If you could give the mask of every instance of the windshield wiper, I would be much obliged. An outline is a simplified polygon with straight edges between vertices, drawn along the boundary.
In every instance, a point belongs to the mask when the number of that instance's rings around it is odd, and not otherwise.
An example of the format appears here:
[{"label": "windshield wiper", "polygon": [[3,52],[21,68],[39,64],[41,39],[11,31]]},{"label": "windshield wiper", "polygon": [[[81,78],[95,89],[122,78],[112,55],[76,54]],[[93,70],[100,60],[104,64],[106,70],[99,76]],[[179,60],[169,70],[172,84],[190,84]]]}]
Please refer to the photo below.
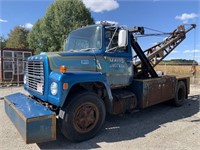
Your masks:
[{"label": "windshield wiper", "polygon": [[67,51],[69,52],[81,52],[93,50],[96,50],[98,48],[84,48],[86,49],[75,50],[71,49]]},{"label": "windshield wiper", "polygon": [[92,50],[96,50],[96,48],[86,48],[84,49],[80,49],[79,52],[88,51]]},{"label": "windshield wiper", "polygon": [[73,49],[66,51],[68,52],[79,52],[79,50],[71,50]]}]

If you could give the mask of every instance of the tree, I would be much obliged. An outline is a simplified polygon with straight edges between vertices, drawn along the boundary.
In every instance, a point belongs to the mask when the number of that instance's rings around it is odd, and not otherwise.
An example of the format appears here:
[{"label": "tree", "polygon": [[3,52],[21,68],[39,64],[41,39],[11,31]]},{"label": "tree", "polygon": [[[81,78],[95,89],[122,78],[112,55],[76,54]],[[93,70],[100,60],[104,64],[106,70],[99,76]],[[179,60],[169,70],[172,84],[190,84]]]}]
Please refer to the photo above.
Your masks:
[{"label": "tree", "polygon": [[55,2],[48,8],[44,17],[36,22],[33,27],[32,31],[29,33],[28,40],[31,49],[35,49],[37,54],[38,53],[42,51],[61,51],[63,46],[64,41],[69,33],[70,32],[76,28],[94,23],[94,21],[89,11],[85,6],[81,0],[55,0]]},{"label": "tree", "polygon": [[6,39],[2,36],[0,36],[0,49],[2,49],[6,47]]},{"label": "tree", "polygon": [[8,39],[6,43],[6,47],[13,48],[28,48],[28,43],[27,39],[29,31],[30,30],[25,29],[24,27],[18,26],[16,27],[12,30],[10,32],[8,35]]},{"label": "tree", "polygon": [[43,24],[44,26],[43,20],[45,19],[41,19],[37,21],[34,25],[31,32],[28,35],[28,39],[29,47],[32,49],[34,49],[36,54],[40,53],[42,51],[47,51],[48,46],[47,43],[46,39],[48,38],[45,38],[44,28]]},{"label": "tree", "polygon": [[159,64],[162,65],[198,65],[198,62],[196,60],[192,60],[180,59],[172,59],[170,60],[164,60]]}]

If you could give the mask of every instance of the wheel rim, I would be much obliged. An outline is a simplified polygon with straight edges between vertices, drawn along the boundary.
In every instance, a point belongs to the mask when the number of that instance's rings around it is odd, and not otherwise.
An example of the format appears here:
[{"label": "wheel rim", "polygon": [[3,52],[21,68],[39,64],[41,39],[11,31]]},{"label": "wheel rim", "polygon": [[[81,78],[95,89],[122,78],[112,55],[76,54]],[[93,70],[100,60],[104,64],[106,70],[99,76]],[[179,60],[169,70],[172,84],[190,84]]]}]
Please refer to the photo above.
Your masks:
[{"label": "wheel rim", "polygon": [[73,119],[73,123],[75,128],[78,132],[88,132],[92,130],[96,125],[98,120],[99,120],[99,112],[97,106],[92,103],[85,103],[81,105],[80,105],[75,111]]}]

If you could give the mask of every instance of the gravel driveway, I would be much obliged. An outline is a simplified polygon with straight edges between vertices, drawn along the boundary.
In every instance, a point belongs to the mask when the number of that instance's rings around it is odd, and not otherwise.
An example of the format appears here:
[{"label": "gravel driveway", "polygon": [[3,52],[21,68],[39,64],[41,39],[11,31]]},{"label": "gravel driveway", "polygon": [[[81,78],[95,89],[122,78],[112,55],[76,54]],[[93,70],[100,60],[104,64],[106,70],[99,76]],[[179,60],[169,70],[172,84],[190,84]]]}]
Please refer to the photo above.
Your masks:
[{"label": "gravel driveway", "polygon": [[161,104],[148,108],[136,113],[114,116],[107,116],[105,124],[101,132],[97,136],[90,140],[79,143],[72,143],[65,139],[63,135],[58,131],[57,134],[57,140],[55,141],[38,144],[32,144],[26,145],[19,134],[17,130],[6,115],[4,111],[4,106],[3,97],[10,93],[21,92],[26,93],[23,89],[23,87],[16,87],[0,88],[0,150],[9,149],[21,149],[19,150],[28,149],[97,149],[95,148],[112,150],[119,149],[130,149],[135,150],[148,149],[152,150],[159,149],[159,150],[168,149],[172,150],[175,149],[179,150],[183,149],[187,149],[195,150],[200,149],[200,85],[191,85],[191,93],[185,105],[181,107],[176,108],[165,104]]}]

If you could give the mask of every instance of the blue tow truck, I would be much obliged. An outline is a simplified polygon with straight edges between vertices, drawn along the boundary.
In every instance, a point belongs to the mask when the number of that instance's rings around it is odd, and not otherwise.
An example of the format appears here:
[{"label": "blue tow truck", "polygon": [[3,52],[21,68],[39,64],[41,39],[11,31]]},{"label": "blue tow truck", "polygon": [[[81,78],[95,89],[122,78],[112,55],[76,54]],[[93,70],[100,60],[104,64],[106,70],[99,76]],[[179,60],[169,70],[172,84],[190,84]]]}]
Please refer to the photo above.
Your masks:
[{"label": "blue tow truck", "polygon": [[5,112],[16,127],[26,143],[38,143],[47,141],[56,140],[56,127],[57,125],[66,138],[72,141],[77,142],[89,139],[95,136],[104,124],[106,113],[115,115],[142,109],[165,101],[170,101],[176,106],[181,106],[187,98],[189,91],[189,77],[179,77],[163,75],[158,75],[154,68],[159,63],[185,39],[186,33],[197,26],[193,24],[186,28],[183,24],[172,32],[169,33],[167,38],[146,50],[143,51],[137,41],[137,35],[144,35],[144,27],[138,27],[128,28],[103,22],[99,24],[91,25],[80,28],[70,33],[66,41],[65,49],[63,52],[47,53],[42,53],[39,55],[29,57],[25,67],[24,82],[24,89],[31,94],[27,96],[21,93],[15,93],[5,97]]}]

